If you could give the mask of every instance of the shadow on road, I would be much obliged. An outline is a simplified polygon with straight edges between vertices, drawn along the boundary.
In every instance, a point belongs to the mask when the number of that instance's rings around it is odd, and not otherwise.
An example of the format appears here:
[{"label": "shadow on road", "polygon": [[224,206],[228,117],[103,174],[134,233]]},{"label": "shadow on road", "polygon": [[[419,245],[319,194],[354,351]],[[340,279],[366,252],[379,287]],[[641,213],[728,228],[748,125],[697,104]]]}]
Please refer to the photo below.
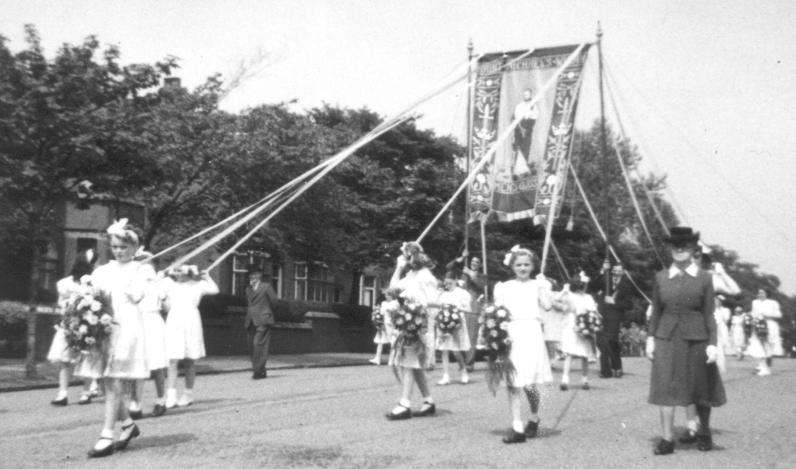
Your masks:
[{"label": "shadow on road", "polygon": [[197,440],[197,437],[191,433],[178,433],[174,434],[159,434],[156,436],[136,438],[124,452],[134,452],[142,449],[164,447],[172,446]]}]

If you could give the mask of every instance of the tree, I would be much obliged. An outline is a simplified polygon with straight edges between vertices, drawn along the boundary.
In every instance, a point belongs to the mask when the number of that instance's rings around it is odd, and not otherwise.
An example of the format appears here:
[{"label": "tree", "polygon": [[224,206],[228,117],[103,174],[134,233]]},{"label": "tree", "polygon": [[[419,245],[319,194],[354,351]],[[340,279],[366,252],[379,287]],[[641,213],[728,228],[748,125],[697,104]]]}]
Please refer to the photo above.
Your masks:
[{"label": "tree", "polygon": [[[36,29],[28,24],[26,28],[26,48],[14,54],[0,36],[0,202],[4,246],[30,255],[26,268],[30,280],[27,298],[33,308],[37,300],[38,266],[42,248],[52,236],[54,211],[60,202],[73,199],[81,181],[90,180],[99,190],[124,185],[130,187],[140,184],[147,176],[140,168],[139,137],[128,130],[135,117],[135,105],[146,98],[147,90],[158,84],[161,76],[169,73],[174,66],[173,59],[151,65],[141,64],[119,65],[119,50],[111,46],[100,52],[98,39],[90,35],[81,45],[64,44],[50,61],[44,55]],[[31,350],[27,373],[36,374]]]}]

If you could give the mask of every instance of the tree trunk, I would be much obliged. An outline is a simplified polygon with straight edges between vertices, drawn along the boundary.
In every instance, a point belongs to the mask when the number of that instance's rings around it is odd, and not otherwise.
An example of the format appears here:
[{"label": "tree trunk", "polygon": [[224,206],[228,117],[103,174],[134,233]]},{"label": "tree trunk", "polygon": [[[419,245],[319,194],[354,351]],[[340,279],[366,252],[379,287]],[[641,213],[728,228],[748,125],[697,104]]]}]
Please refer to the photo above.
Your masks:
[{"label": "tree trunk", "polygon": [[27,352],[25,369],[27,379],[34,379],[38,377],[36,362],[36,315],[38,296],[40,250],[36,241],[37,237],[34,236],[32,254],[31,271],[28,298],[29,309],[27,321]]}]

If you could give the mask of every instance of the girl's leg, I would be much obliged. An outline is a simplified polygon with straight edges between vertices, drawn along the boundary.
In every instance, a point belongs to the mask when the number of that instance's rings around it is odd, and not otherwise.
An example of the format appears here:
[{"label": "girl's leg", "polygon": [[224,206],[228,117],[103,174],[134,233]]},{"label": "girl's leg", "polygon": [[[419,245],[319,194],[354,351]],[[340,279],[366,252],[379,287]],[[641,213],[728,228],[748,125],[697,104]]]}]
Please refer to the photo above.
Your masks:
[{"label": "girl's leg", "polygon": [[564,360],[563,369],[560,388],[563,390],[568,390],[570,370],[571,368],[572,357],[570,354],[566,354]]},{"label": "girl's leg", "polygon": [[378,343],[376,349],[376,351],[374,357],[369,361],[372,363],[379,365],[381,364],[381,357],[383,349],[383,345],[382,343]]},{"label": "girl's leg", "polygon": [[115,424],[119,416],[120,411],[119,406],[122,400],[122,395],[121,384],[119,380],[114,378],[107,378],[105,385],[106,391],[105,406],[105,410],[103,428],[99,438],[92,451],[97,452],[107,450],[109,446],[113,445],[113,433]]},{"label": "girl's leg", "polygon": [[401,367],[399,370],[401,381],[401,393],[398,404],[387,416],[391,419],[403,418],[407,418],[412,415],[410,409],[411,405],[411,396],[414,385],[414,376],[411,368]]},{"label": "girl's leg", "polygon": [[182,395],[177,403],[178,406],[187,406],[192,404],[194,400],[193,391],[196,375],[195,360],[186,358],[184,361],[185,388]]},{"label": "girl's leg", "polygon": [[143,393],[144,383],[144,379],[136,379],[129,382],[128,386],[130,391],[129,396],[129,400],[128,411],[133,418],[140,418],[142,415],[141,402]]},{"label": "girl's leg", "polygon": [[510,410],[512,421],[512,428],[515,432],[524,434],[524,424],[522,418],[522,396],[520,388],[512,387],[507,387]]},{"label": "girl's leg", "polygon": [[669,442],[673,442],[673,429],[674,411],[674,407],[670,406],[660,406],[660,414],[662,431],[662,435],[663,439]]},{"label": "girl's leg", "polygon": [[70,365],[61,361],[59,371],[59,387],[57,395],[53,403],[59,402],[63,402],[67,399],[69,383],[71,375]]},{"label": "girl's leg", "polygon": [[153,371],[152,375],[155,385],[158,402],[164,398],[165,394],[165,369],[160,369]]},{"label": "girl's leg", "polygon": [[412,373],[415,381],[417,384],[425,403],[432,404],[433,402],[428,384],[427,376],[424,369],[412,369]]},{"label": "girl's leg", "polygon": [[460,367],[461,374],[460,381],[464,384],[469,383],[469,377],[465,360],[464,353],[460,351],[455,351],[457,352],[453,352],[454,356],[458,363]]},{"label": "girl's leg", "polygon": [[589,389],[588,378],[589,366],[589,362],[588,357],[581,358],[582,378],[582,385],[583,389],[587,390]]},{"label": "girl's leg", "polygon": [[531,421],[539,421],[538,413],[540,405],[541,396],[537,386],[535,384],[529,386],[525,388],[525,393],[530,407],[531,413]]},{"label": "girl's leg", "polygon": [[438,381],[437,385],[445,385],[449,384],[450,380],[449,375],[449,350],[441,350],[442,365],[442,369],[443,373],[442,378]]},{"label": "girl's leg", "polygon": [[166,403],[166,408],[171,408],[177,405],[177,395],[176,384],[178,376],[178,366],[179,360],[172,359],[169,362],[167,380]]}]

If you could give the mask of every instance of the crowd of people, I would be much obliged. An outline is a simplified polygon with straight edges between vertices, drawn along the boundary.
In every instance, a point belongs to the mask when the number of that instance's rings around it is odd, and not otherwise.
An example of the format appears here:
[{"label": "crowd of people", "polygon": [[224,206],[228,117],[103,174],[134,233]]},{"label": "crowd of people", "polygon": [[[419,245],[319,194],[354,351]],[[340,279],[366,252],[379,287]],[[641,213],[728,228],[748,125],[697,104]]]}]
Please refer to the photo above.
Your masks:
[{"label": "crowd of people", "polygon": [[[551,361],[560,355],[564,362],[559,389],[569,391],[572,362],[580,363],[582,390],[589,390],[589,364],[598,361],[601,378],[622,378],[622,352],[634,352],[643,341],[643,352],[652,362],[649,403],[660,407],[662,436],[653,453],[663,455],[674,452],[673,424],[675,407],[684,407],[688,431],[678,439],[705,451],[712,449],[711,410],[727,402],[721,377],[726,354],[759,359],[758,375],[770,375],[773,357],[783,353],[777,320],[782,316],[777,303],[761,288],[749,312],[728,312],[723,295],[739,295],[740,289],[719,264],[698,248],[699,234],[686,227],[674,227],[667,238],[673,263],[655,276],[646,334],[637,324],[622,328],[622,312],[629,306],[627,277],[620,266],[603,266],[611,275],[595,297],[588,293],[589,278],[582,272],[558,287],[539,272],[540,261],[532,250],[515,245],[503,259],[512,276],[490,289],[479,258],[465,255],[450,263],[442,283],[432,274],[433,262],[418,243],[405,243],[398,256],[388,290],[375,315],[377,354],[371,361],[380,365],[383,347],[389,343],[389,362],[400,384],[398,403],[385,416],[392,421],[437,414],[427,371],[441,354],[442,376],[437,385],[451,384],[451,356],[458,365],[459,382],[467,385],[478,348],[489,358],[488,382],[502,384],[508,394],[510,427],[502,442],[511,445],[539,436],[541,387],[553,382]],[[78,403],[87,404],[104,389],[106,417],[98,439],[88,456],[104,457],[124,448],[141,433],[135,421],[142,416],[143,382],[152,376],[156,393],[152,416],[161,416],[170,408],[193,404],[197,360],[206,355],[198,305],[202,297],[219,291],[207,272],[186,264],[156,273],[152,255],[140,249],[140,232],[123,218],[107,229],[113,260],[95,269],[92,251],[80,256],[68,277],[58,282],[59,305],[65,317],[55,335],[48,358],[61,364],[59,391],[52,404],[59,407],[68,404],[67,388],[71,374],[85,379]],[[275,296],[261,269],[251,266],[246,323],[252,347],[253,380],[265,378]],[[185,387],[177,394],[178,363],[183,362]],[[420,406],[413,406],[412,395],[416,386],[421,396]]]},{"label": "crowd of people", "polygon": [[[573,360],[580,363],[582,389],[589,390],[589,365],[598,360],[602,378],[622,378],[622,355],[648,356],[652,363],[649,403],[661,408],[662,437],[654,451],[657,456],[674,452],[673,420],[675,407],[684,407],[688,429],[679,439],[680,444],[695,444],[702,452],[713,448],[710,420],[711,410],[727,402],[720,373],[725,369],[725,355],[751,356],[760,360],[758,375],[769,375],[773,357],[782,354],[777,319],[782,316],[777,303],[762,289],[748,314],[738,309],[731,315],[725,306],[727,296],[738,296],[741,290],[719,263],[714,263],[699,242],[699,234],[686,227],[674,227],[667,238],[673,263],[657,275],[646,328],[636,323],[622,324],[622,313],[630,307],[628,282],[621,266],[604,266],[611,272],[605,289],[598,291],[596,300],[587,290],[589,279],[583,273],[568,280],[560,289],[538,272],[539,262],[534,252],[516,245],[507,255],[504,262],[514,275],[508,280],[496,283],[491,296],[483,273],[471,268],[481,262],[476,256],[465,270],[466,255],[450,263],[443,282],[437,282],[430,270],[433,264],[416,242],[402,247],[385,301],[377,309],[377,355],[370,361],[379,365],[384,345],[391,344],[389,364],[394,367],[402,388],[397,406],[387,414],[388,420],[399,420],[434,415],[435,407],[426,371],[433,367],[438,352],[442,360],[442,378],[437,385],[450,384],[450,355],[459,363],[461,383],[469,382],[466,356],[485,345],[484,325],[489,305],[476,299],[490,298],[489,304],[511,311],[506,326],[510,347],[500,379],[508,392],[511,426],[503,441],[508,444],[523,442],[538,435],[541,386],[552,382],[551,361],[559,356],[564,362],[559,389],[568,391]],[[418,304],[425,306],[426,314],[417,323],[421,332],[409,332],[404,324],[394,322]],[[452,331],[435,323],[446,320],[450,308],[463,313],[457,330]],[[411,398],[416,383],[423,403],[413,412]],[[529,404],[530,416],[522,419],[523,395]],[[405,317],[413,321],[417,316],[409,314]]]},{"label": "crowd of people", "polygon": [[[192,405],[196,371],[195,361],[205,356],[204,338],[198,306],[202,296],[218,293],[218,288],[208,274],[193,266],[184,266],[157,273],[150,262],[152,255],[140,249],[140,232],[123,218],[107,229],[113,260],[97,268],[93,267],[93,255],[81,255],[68,277],[58,282],[59,306],[65,318],[56,332],[48,358],[61,364],[59,392],[52,404],[58,406],[68,405],[67,389],[70,373],[86,379],[78,404],[87,404],[104,389],[105,417],[99,439],[89,453],[89,457],[103,457],[124,449],[140,432],[135,420],[143,415],[141,399],[144,381],[153,376],[157,395],[152,414],[156,417],[162,415],[171,407]],[[177,396],[178,365],[183,362],[185,381],[183,391]],[[102,382],[95,392],[91,382]],[[120,432],[115,436],[116,423],[121,423]]]}]

